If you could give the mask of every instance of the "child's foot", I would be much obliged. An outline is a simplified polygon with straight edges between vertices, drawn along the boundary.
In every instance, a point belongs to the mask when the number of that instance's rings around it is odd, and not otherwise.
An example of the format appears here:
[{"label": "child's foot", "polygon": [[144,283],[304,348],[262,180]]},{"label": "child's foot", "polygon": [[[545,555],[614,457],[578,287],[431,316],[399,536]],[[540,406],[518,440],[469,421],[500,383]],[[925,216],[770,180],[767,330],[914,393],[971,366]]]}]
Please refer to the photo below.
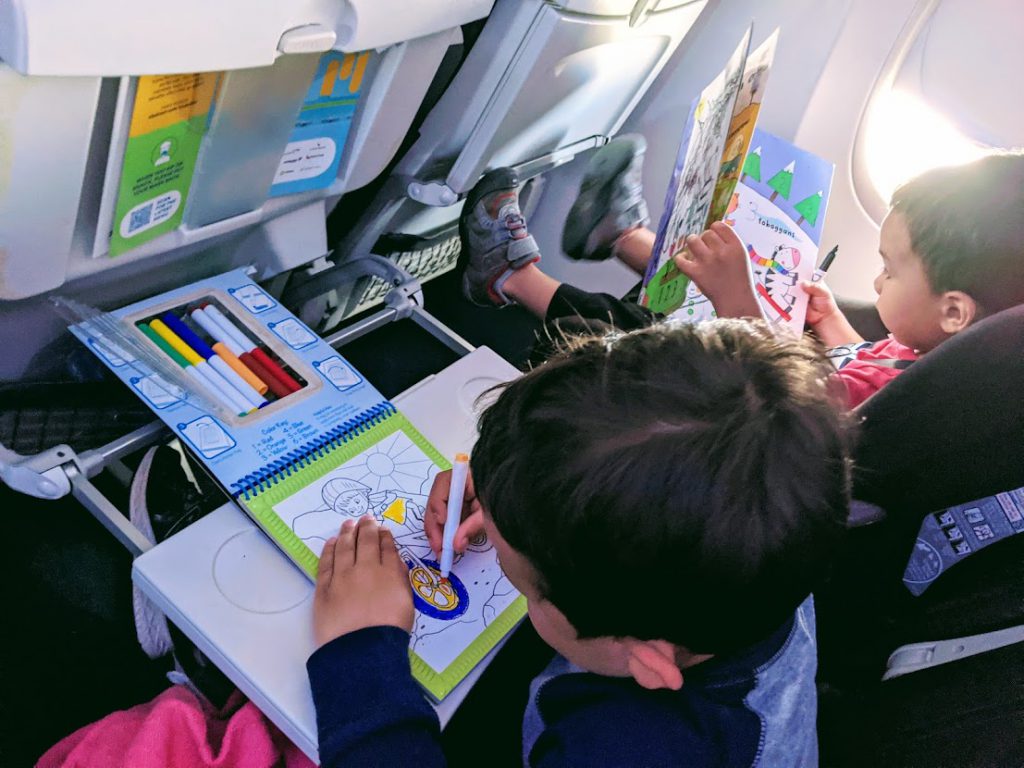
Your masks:
[{"label": "child's foot", "polygon": [[464,264],[462,282],[464,296],[475,304],[483,306],[504,306],[515,303],[502,292],[502,285],[514,271],[540,260],[540,254],[533,237],[529,235],[518,202],[518,178],[512,169],[500,168],[488,172],[468,194],[460,220],[460,233],[463,252],[461,258]]},{"label": "child's foot", "polygon": [[605,260],[612,256],[615,243],[623,233],[648,223],[649,219],[642,187],[642,165],[646,144],[644,138],[637,134],[627,134],[614,139],[594,153],[587,166],[578,197],[569,212],[563,233],[562,248],[569,257],[576,260]]}]

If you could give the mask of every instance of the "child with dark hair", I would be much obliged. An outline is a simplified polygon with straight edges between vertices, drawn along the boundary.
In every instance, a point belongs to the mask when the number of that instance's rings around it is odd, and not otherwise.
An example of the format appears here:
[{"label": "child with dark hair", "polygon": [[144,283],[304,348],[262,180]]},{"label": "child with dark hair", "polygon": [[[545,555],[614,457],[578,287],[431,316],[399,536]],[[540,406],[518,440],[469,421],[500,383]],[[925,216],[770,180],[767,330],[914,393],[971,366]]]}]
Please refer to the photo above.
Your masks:
[{"label": "child with dark hair", "polygon": [[[763,323],[721,320],[699,326],[666,326],[570,341],[562,353],[507,386],[481,418],[459,541],[483,529],[494,544],[509,580],[527,597],[530,618],[540,636],[560,654],[535,682],[523,725],[523,755],[526,765],[688,766],[806,766],[816,764],[815,624],[811,591],[820,583],[844,530],[848,499],[848,464],[844,416],[828,391],[829,363],[804,340],[775,337]],[[366,519],[347,522],[324,549],[313,610],[318,650],[307,663],[318,717],[322,765],[442,765],[438,722],[410,675],[407,649],[413,609],[407,579],[389,533]],[[439,547],[451,476],[446,472],[435,483],[424,524],[432,544]]]},{"label": "child with dark hair", "polygon": [[[991,154],[968,164],[929,170],[895,190],[879,236],[883,268],[875,283],[878,313],[892,336],[874,344],[867,344],[848,323],[825,284],[802,283],[809,296],[807,324],[827,347],[849,346],[849,357],[836,376],[846,385],[848,406],[854,407],[882,387],[912,361],[983,317],[1024,302],[1024,152]],[[463,217],[465,259],[477,268],[464,272],[464,292],[472,301],[502,305],[516,302],[549,322],[572,316],[604,321],[624,330],[646,325],[661,318],[636,304],[562,284],[539,271],[537,250],[515,262],[503,261],[504,216],[518,215],[518,236],[529,237],[513,197],[506,196],[517,184],[506,168],[487,174],[470,196]],[[565,227],[562,246],[571,259],[600,260],[615,256],[642,275],[654,242],[642,201],[640,174],[644,146],[641,138],[627,135],[614,140],[594,154]],[[707,232],[688,236],[686,254],[676,256],[676,266],[696,282],[721,316],[761,316],[751,285],[748,254],[729,226],[715,222]],[[488,204],[498,188],[505,190],[505,206],[487,221]]]}]

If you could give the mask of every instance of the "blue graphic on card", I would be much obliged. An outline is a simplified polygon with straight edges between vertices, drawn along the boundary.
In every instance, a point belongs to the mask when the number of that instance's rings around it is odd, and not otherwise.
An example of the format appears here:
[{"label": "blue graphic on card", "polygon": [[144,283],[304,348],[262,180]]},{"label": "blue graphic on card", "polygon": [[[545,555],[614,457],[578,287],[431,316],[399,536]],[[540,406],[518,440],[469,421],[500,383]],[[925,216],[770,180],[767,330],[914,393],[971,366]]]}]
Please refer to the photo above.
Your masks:
[{"label": "blue graphic on card", "polygon": [[229,288],[228,292],[253,314],[259,314],[277,306],[276,302],[260,288],[254,284],[249,284],[234,288]]},{"label": "blue graphic on card", "polygon": [[269,193],[271,197],[325,188],[335,180],[358,102],[365,73],[371,56],[371,52],[353,53],[330,51],[323,55],[283,154]]},{"label": "blue graphic on card", "polygon": [[[380,392],[360,377],[336,350],[314,334],[278,302],[253,315],[245,302],[263,307],[256,292],[237,290],[253,283],[243,268],[200,281],[114,311],[132,329],[135,322],[154,315],[153,309],[192,305],[206,301],[217,302],[243,335],[266,351],[274,344],[281,353],[281,360],[303,385],[300,390],[242,417],[229,411],[209,413],[192,398],[178,398],[179,390],[138,361],[127,365],[118,352],[75,325],[71,329],[125,384],[131,387],[154,412],[192,448],[223,486],[234,491],[245,478],[337,429],[350,420],[387,402]],[[138,332],[140,344],[156,349],[150,340]],[[282,349],[277,340],[281,339],[289,346]]]},{"label": "blue graphic on card", "polygon": [[268,322],[267,327],[288,344],[292,349],[299,350],[316,343],[318,337],[302,325],[297,319],[292,317],[276,322]]},{"label": "blue graphic on card", "polygon": [[108,338],[97,338],[93,336],[88,336],[85,340],[90,349],[112,368],[118,368],[123,366],[129,361],[134,360],[130,354]]},{"label": "blue graphic on card", "polygon": [[348,365],[338,356],[336,355],[321,361],[316,361],[312,364],[318,371],[332,386],[341,391],[345,391],[362,383],[363,379]]},{"label": "blue graphic on card", "polygon": [[204,459],[214,458],[238,445],[229,432],[211,416],[204,415],[188,423],[181,423],[177,425],[178,432]]},{"label": "blue graphic on card", "polygon": [[169,407],[183,400],[186,395],[182,389],[166,380],[157,374],[152,373],[148,376],[134,376],[130,378],[129,383],[152,408],[159,410]]},{"label": "blue graphic on card", "polygon": [[927,516],[921,525],[916,543],[903,577],[904,583],[910,592],[916,596],[921,594],[944,572],[965,558],[1002,539],[1024,532],[1024,487],[946,509]]}]

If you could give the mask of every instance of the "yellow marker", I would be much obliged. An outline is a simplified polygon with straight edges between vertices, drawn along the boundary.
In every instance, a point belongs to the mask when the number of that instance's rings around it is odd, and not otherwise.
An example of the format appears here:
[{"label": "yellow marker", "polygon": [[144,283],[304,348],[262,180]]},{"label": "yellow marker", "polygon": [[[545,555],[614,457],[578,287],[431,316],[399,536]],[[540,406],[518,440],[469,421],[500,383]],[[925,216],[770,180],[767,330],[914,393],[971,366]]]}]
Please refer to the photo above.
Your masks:
[{"label": "yellow marker", "polygon": [[158,319],[154,319],[149,323],[150,327],[189,363],[197,366],[204,361],[202,357],[190,347],[162,321]]},{"label": "yellow marker", "polygon": [[224,403],[229,406],[235,413],[248,414],[255,410],[230,383],[226,380],[216,371],[194,350],[187,344],[162,321],[154,318],[149,324],[151,329],[163,339],[192,366],[194,366],[209,387],[218,393]]}]

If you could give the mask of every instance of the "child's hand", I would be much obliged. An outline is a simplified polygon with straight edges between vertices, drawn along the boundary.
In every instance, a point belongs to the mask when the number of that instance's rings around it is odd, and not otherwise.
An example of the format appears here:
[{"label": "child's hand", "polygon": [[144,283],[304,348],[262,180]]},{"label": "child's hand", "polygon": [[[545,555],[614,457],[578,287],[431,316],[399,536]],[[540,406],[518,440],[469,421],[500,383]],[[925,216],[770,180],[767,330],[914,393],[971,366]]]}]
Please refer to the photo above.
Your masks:
[{"label": "child's hand", "polygon": [[[432,549],[439,560],[443,542],[443,530],[447,515],[448,496],[450,492],[452,471],[448,470],[437,475],[429,495],[426,513],[424,517],[424,530]],[[471,474],[467,474],[467,479],[462,510],[462,521],[457,529],[454,541],[454,550],[458,553],[465,551],[469,541],[483,531],[483,511],[476,496]]]},{"label": "child's hand", "polygon": [[859,334],[854,330],[838,306],[830,289],[822,282],[814,283],[801,280],[800,287],[809,297],[805,324],[812,329],[824,346],[833,347],[851,343],[858,343],[863,341]]},{"label": "child's hand", "polygon": [[719,317],[763,317],[753,291],[750,260],[743,244],[732,228],[721,222],[716,222],[700,236],[691,235],[686,238],[686,252],[674,256],[674,262],[678,269],[695,282],[702,293],[711,301]]},{"label": "child's hand", "polygon": [[839,310],[833,294],[824,282],[813,283],[808,281],[800,281],[800,287],[809,296],[806,317],[806,324],[813,328],[823,321],[835,315]]},{"label": "child's hand", "polygon": [[319,563],[314,601],[314,636],[317,648],[340,636],[368,627],[387,625],[411,631],[414,614],[407,567],[399,557],[391,531],[379,526],[372,517],[366,516],[357,521],[347,520],[342,526],[338,536],[331,539],[325,544]]}]

